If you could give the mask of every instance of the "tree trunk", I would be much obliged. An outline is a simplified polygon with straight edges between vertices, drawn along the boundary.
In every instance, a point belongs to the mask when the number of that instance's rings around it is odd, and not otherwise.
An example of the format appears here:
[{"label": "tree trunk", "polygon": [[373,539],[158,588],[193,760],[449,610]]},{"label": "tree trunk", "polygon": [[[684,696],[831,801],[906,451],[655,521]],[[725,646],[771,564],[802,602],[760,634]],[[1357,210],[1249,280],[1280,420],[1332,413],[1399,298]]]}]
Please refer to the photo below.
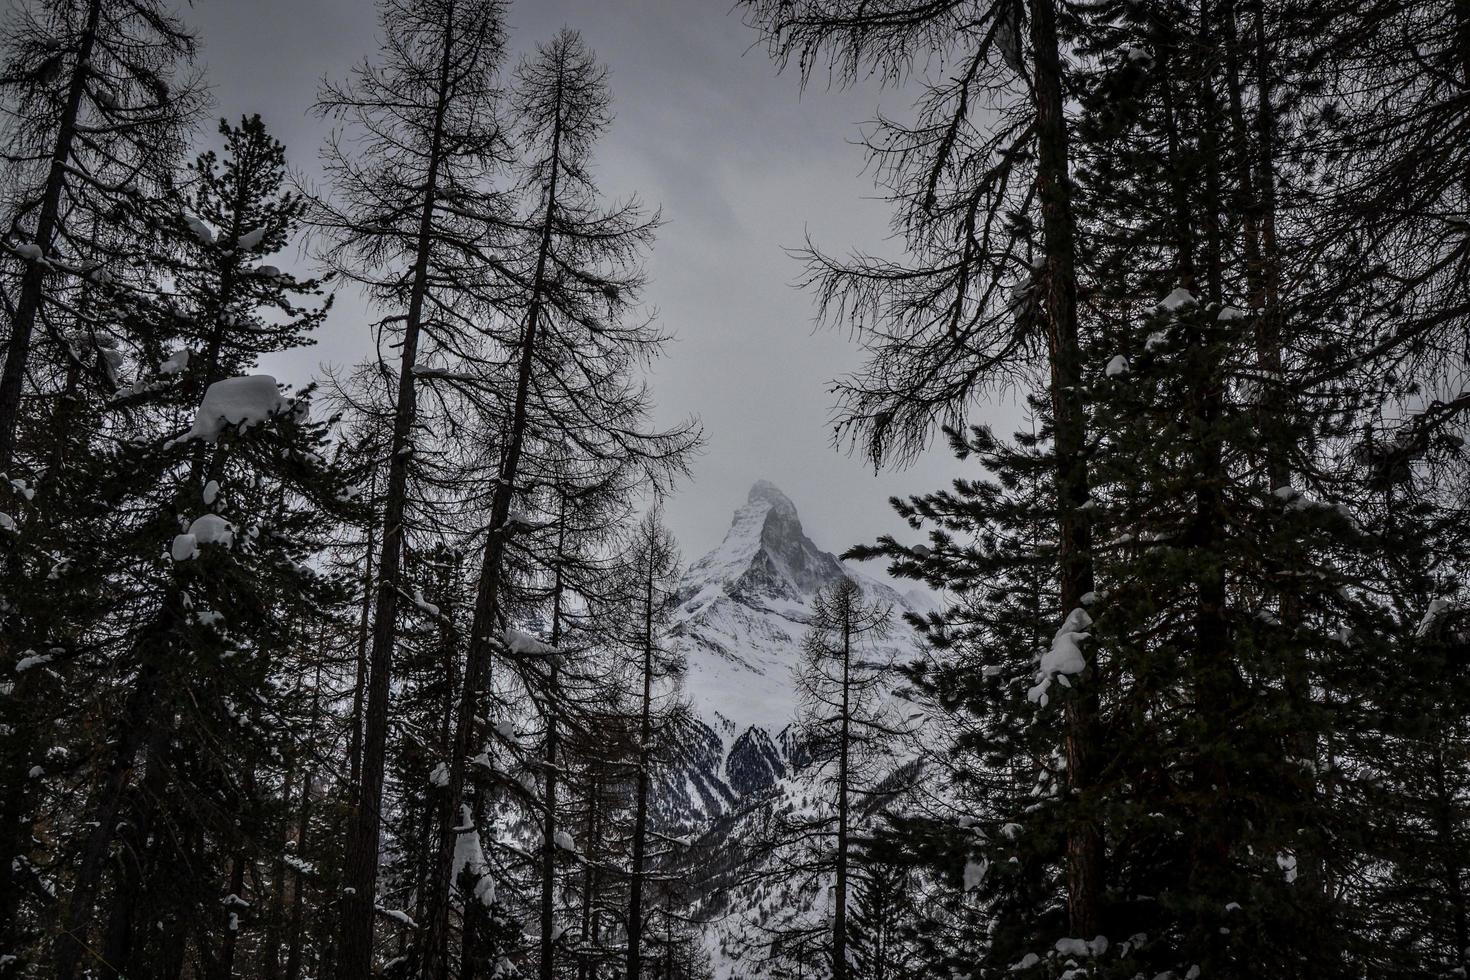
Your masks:
[{"label": "tree trunk", "polygon": [[843,609],[842,638],[842,674],[838,782],[838,831],[837,835],[832,962],[831,968],[833,980],[847,980],[848,970],[846,947],[847,943],[848,835],[849,807],[850,669],[851,665],[852,609],[852,598],[849,592]]},{"label": "tree trunk", "polygon": [[[1056,467],[1058,518],[1059,602],[1064,617],[1094,586],[1090,527],[1081,509],[1090,495],[1086,450],[1086,420],[1076,392],[1082,372],[1076,308],[1075,230],[1069,170],[1069,138],[1066,126],[1054,0],[1031,0],[1031,20],[1038,157],[1037,175],[1047,276],[1046,304]],[[1090,936],[1098,932],[1102,858],[1101,834],[1095,820],[1075,818],[1066,830],[1069,935]],[[1068,784],[1073,796],[1085,799],[1094,777],[1091,753],[1093,720],[1099,703],[1095,686],[1089,686],[1069,701],[1066,711],[1066,753]]]},{"label": "tree trunk", "polygon": [[[1254,183],[1258,193],[1261,243],[1260,301],[1257,310],[1256,338],[1258,369],[1263,377],[1262,433],[1280,432],[1283,426],[1272,423],[1294,409],[1292,392],[1284,375],[1284,311],[1282,307],[1281,256],[1276,234],[1277,216],[1276,130],[1272,51],[1268,42],[1262,6],[1256,4],[1253,17],[1254,59],[1258,102]],[[1317,837],[1305,836],[1298,856],[1299,886],[1328,898],[1327,856]],[[1303,718],[1310,714],[1313,700],[1310,662],[1304,653],[1289,659],[1285,684],[1289,699]],[[1290,487],[1293,475],[1290,457],[1291,436],[1268,438],[1265,446],[1267,479],[1271,490]],[[1299,628],[1303,614],[1288,585],[1278,592],[1278,618],[1285,631]],[[1318,734],[1303,723],[1292,741],[1293,756],[1314,762],[1319,758]],[[1320,791],[1316,773],[1323,771],[1314,765],[1307,771],[1307,808],[1313,808]],[[1276,580],[1286,582],[1291,576],[1273,568]],[[1298,767],[1297,778],[1305,776]]]},{"label": "tree trunk", "polygon": [[596,846],[599,836],[599,808],[600,780],[596,774],[589,774],[588,815],[586,837],[586,852],[583,870],[581,921],[581,950],[578,966],[578,980],[590,980],[592,948],[597,940],[596,930],[595,895],[597,884],[595,865],[598,858]]},{"label": "tree trunk", "polygon": [[[1193,380],[1188,398],[1187,417],[1194,486],[1191,517],[1186,539],[1195,554],[1193,628],[1191,667],[1195,712],[1202,724],[1192,775],[1196,807],[1190,830],[1189,880],[1194,894],[1215,894],[1227,879],[1235,832],[1227,815],[1231,778],[1220,760],[1222,746],[1230,740],[1229,709],[1235,702],[1226,605],[1224,499],[1227,476],[1223,459],[1223,365],[1217,352],[1224,339],[1218,319],[1212,316],[1192,321],[1188,371]],[[1189,284],[1198,274],[1193,227],[1196,221],[1204,225],[1203,292],[1208,309],[1218,309],[1224,299],[1217,216],[1221,208],[1219,162],[1214,140],[1218,118],[1211,104],[1202,100],[1195,107],[1201,117],[1190,124],[1199,134],[1205,177],[1199,199],[1191,200],[1190,190],[1201,182],[1185,166],[1173,106],[1177,65],[1172,48],[1160,62],[1168,113],[1171,195],[1176,216],[1175,264],[1180,283]],[[1220,942],[1209,915],[1196,916],[1197,940],[1209,951]],[[1209,50],[1211,34],[1209,17],[1201,14],[1200,43]],[[1220,969],[1209,952],[1201,964],[1208,973]],[[1203,69],[1192,62],[1186,68],[1199,74]]]},{"label": "tree trunk", "polygon": [[[305,890],[308,879],[299,871],[293,868],[293,884],[290,919],[288,929],[288,946],[284,980],[300,980],[303,964]],[[313,774],[308,770],[303,776],[299,809],[296,856],[305,862],[308,850]]]},{"label": "tree trunk", "polygon": [[143,886],[143,863],[145,856],[146,834],[133,835],[138,845],[131,849],[125,848],[115,875],[114,898],[111,905],[103,946],[100,969],[103,980],[116,980],[127,975],[129,961],[133,956],[134,920]]},{"label": "tree trunk", "polygon": [[1446,737],[1441,733],[1434,760],[1434,816],[1437,834],[1437,849],[1443,857],[1442,874],[1448,900],[1448,912],[1454,939],[1454,950],[1443,961],[1444,966],[1463,969],[1470,964],[1470,914],[1464,889],[1464,867],[1458,841],[1457,795],[1448,774],[1455,770]]},{"label": "tree trunk", "polygon": [[645,585],[643,657],[643,683],[637,764],[629,907],[627,919],[627,948],[625,980],[640,980],[642,924],[642,887],[644,871],[647,818],[647,800],[649,785],[650,744],[652,735],[651,698],[653,667],[653,602],[655,554],[651,544],[648,556],[648,573]]},{"label": "tree trunk", "polygon": [[[135,764],[150,732],[146,716],[154,701],[154,689],[158,681],[158,666],[147,657],[124,709],[119,728],[118,745],[98,791],[100,798],[84,842],[71,893],[63,907],[61,923],[56,944],[56,980],[73,980],[83,954],[93,905]],[[162,635],[144,642],[143,646],[167,645]]]},{"label": "tree trunk", "polygon": [[[558,769],[558,728],[556,715],[559,680],[559,664],[553,659],[546,723],[547,729],[544,761],[545,775],[545,806],[542,853],[543,861],[540,903],[541,944],[539,970],[540,980],[555,980],[555,970],[553,942],[556,853]],[[560,644],[563,588],[562,555],[565,536],[565,505],[564,500],[558,522],[558,535],[552,599],[551,647],[556,648]]]},{"label": "tree trunk", "polygon": [[449,91],[454,22],[452,6],[446,14],[437,95],[408,311],[406,315],[385,504],[363,736],[359,791],[351,816],[345,857],[339,952],[334,974],[341,980],[362,980],[371,973],[376,885],[393,648],[395,644],[404,514],[406,509],[408,464],[416,406],[414,368],[428,280],[428,265]]},{"label": "tree trunk", "polygon": [[[283,932],[285,921],[287,867],[284,856],[290,836],[289,815],[282,837],[277,843],[281,851],[272,864],[272,887],[271,904],[265,931],[265,940],[261,948],[261,973],[265,980],[279,980],[281,969],[280,953],[284,945]],[[286,771],[282,793],[285,813],[289,813],[295,782],[297,766],[294,755]]]},{"label": "tree trunk", "polygon": [[[376,522],[369,520],[363,570],[363,592],[356,652],[348,754],[349,780],[349,799],[356,805],[360,795],[362,740],[362,722],[368,670],[368,651],[371,635],[372,613],[373,565]],[[374,467],[370,481],[370,500],[375,498],[377,471]]]},{"label": "tree trunk", "polygon": [[[528,405],[544,290],[549,268],[560,168],[561,119],[558,111],[552,134],[552,160],[537,260],[519,354],[515,400],[509,423],[509,437],[492,497],[490,518],[471,623],[465,676],[456,718],[455,739],[449,762],[449,782],[445,793],[446,805],[457,810],[463,795],[467,763],[475,740],[477,709],[481,691],[489,695],[492,657],[491,635],[500,620],[499,589],[506,542],[506,529],[527,427]],[[434,883],[434,899],[426,929],[425,978],[437,977],[447,966],[447,948],[454,839],[452,815],[440,836]],[[556,99],[560,105],[560,77]]]},{"label": "tree trunk", "polygon": [[130,825],[124,835],[119,874],[109,902],[110,912],[102,958],[104,978],[131,975],[139,958],[145,956],[149,937],[146,931],[140,936],[135,932],[135,922],[142,913],[145,919],[150,899],[159,890],[154,877],[166,860],[159,852],[174,845],[174,834],[165,835],[154,843],[154,826],[160,815],[159,804],[168,794],[170,779],[163,756],[170,741],[173,729],[170,723],[157,723],[144,752],[144,773],[139,792],[133,795],[131,820],[125,816],[118,824]]},{"label": "tree trunk", "polygon": [[[226,912],[227,922],[218,967],[218,980],[232,980],[234,973],[234,962],[238,944],[239,926],[239,910],[242,906],[231,903]],[[232,861],[232,869],[229,882],[230,896],[243,901],[243,897],[240,893],[244,890],[244,874],[246,859],[242,854],[236,854]]]}]

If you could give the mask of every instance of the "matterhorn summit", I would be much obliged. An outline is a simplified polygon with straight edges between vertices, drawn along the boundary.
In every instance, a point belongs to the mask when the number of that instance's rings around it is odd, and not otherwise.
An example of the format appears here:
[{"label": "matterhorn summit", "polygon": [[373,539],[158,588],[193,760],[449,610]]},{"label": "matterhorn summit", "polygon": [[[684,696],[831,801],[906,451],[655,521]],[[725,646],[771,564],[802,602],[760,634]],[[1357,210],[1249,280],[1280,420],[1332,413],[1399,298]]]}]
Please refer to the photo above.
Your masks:
[{"label": "matterhorn summit", "polygon": [[780,600],[802,603],[822,587],[844,576],[843,562],[820,549],[805,535],[795,505],[774,484],[761,479],[752,486],[746,504],[736,512],[723,543],[692,566],[685,584],[703,593],[710,588],[736,596],[749,596],[753,601]]}]

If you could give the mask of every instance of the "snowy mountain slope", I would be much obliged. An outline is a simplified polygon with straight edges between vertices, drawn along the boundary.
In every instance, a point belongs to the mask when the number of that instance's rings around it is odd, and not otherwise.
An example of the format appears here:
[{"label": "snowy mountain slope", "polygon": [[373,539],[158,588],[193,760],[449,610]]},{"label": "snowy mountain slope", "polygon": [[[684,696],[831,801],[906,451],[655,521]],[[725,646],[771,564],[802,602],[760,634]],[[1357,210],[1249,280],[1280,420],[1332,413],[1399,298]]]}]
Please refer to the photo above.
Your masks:
[{"label": "snowy mountain slope", "polygon": [[868,599],[889,606],[893,613],[890,635],[866,656],[908,660],[918,645],[902,614],[929,612],[935,601],[920,591],[904,596],[817,546],[806,534],[795,506],[774,484],[759,480],[735,515],[721,544],[689,567],[678,588],[671,643],[687,662],[681,692],[692,707],[693,720],[677,740],[652,802],[655,824],[661,832],[693,842],[682,870],[699,885],[691,913],[699,921],[718,980],[762,976],[756,950],[767,927],[792,916],[821,916],[828,898],[817,882],[762,885],[763,871],[795,855],[772,854],[759,843],[774,816],[816,812],[826,806],[814,772],[807,769],[797,721],[799,702],[794,675],[817,591],[847,576],[858,583]]},{"label": "snowy mountain slope", "polygon": [[901,619],[903,613],[927,608],[920,596],[905,596],[853,568],[815,544],[805,533],[795,506],[772,482],[756,481],[720,545],[691,565],[680,584],[671,641],[687,662],[682,692],[694,709],[696,731],[681,746],[657,809],[665,822],[689,830],[705,824],[743,801],[770,789],[790,773],[791,726],[799,710],[794,675],[816,591],[846,576],[858,582],[868,598],[893,607],[894,624],[884,652],[906,655],[914,649],[914,636]]},{"label": "snowy mountain slope", "polygon": [[[736,736],[755,725],[774,737],[795,717],[796,705],[791,673],[810,619],[810,603],[816,592],[846,575],[859,583],[868,597],[893,607],[896,620],[905,611],[921,611],[916,601],[869,577],[816,546],[804,532],[794,504],[768,481],[758,481],[751,489],[747,503],[736,512],[723,543],[691,566],[682,581],[673,637],[689,664],[684,688],[702,719],[727,722],[726,731]],[[913,645],[906,627],[896,621],[892,643],[908,650]]]}]

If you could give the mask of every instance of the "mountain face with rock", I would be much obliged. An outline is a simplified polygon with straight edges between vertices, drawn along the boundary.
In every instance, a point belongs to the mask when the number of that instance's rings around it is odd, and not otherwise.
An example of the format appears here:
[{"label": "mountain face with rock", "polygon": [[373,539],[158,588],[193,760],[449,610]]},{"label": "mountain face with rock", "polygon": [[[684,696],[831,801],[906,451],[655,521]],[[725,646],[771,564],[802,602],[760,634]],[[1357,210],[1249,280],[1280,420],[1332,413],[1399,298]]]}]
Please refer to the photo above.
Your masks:
[{"label": "mountain face with rock", "polygon": [[816,545],[804,532],[796,507],[776,486],[762,479],[752,486],[746,503],[736,511],[722,543],[690,566],[679,586],[671,643],[687,662],[681,690],[694,711],[689,730],[679,739],[653,805],[658,822],[670,832],[701,833],[724,815],[760,798],[791,773],[799,742],[794,725],[799,708],[794,673],[811,617],[811,602],[818,590],[847,576],[858,582],[868,598],[893,607],[894,625],[886,644],[901,656],[914,650],[913,634],[902,621],[903,612],[922,610],[920,602],[868,577]]},{"label": "mountain face with rock", "polygon": [[795,675],[817,592],[847,577],[858,583],[867,600],[892,608],[889,635],[864,654],[875,659],[910,660],[918,643],[902,614],[927,612],[933,605],[917,594],[902,595],[817,546],[805,533],[795,505],[775,485],[761,480],[753,486],[719,546],[690,565],[679,586],[669,644],[686,660],[680,691],[692,714],[675,739],[651,800],[656,828],[669,838],[686,842],[678,872],[697,882],[689,912],[698,923],[716,980],[762,980],[767,974],[757,947],[769,939],[767,926],[792,915],[812,914],[824,899],[820,891],[796,892],[785,886],[768,889],[758,883],[765,872],[782,866],[788,857],[759,843],[763,828],[773,816],[823,805],[819,776],[808,767],[798,718],[800,706]]}]

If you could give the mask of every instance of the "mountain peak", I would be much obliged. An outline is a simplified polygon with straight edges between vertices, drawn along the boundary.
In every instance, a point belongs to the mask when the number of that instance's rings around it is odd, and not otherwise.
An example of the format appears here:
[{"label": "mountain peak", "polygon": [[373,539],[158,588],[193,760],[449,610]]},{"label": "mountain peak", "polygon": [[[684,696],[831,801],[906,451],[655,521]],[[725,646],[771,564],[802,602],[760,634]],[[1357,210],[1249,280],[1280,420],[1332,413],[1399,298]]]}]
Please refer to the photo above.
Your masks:
[{"label": "mountain peak", "polygon": [[702,585],[716,583],[730,595],[803,601],[818,589],[844,574],[840,560],[817,547],[805,534],[795,505],[778,487],[765,479],[753,483],[744,506],[735,511],[730,528],[720,546],[697,562],[690,570],[691,578]]},{"label": "mountain peak", "polygon": [[785,494],[773,483],[763,479],[759,479],[752,485],[747,498],[747,504],[769,503],[773,508],[778,508],[789,513],[794,516],[796,512],[795,506]]}]

